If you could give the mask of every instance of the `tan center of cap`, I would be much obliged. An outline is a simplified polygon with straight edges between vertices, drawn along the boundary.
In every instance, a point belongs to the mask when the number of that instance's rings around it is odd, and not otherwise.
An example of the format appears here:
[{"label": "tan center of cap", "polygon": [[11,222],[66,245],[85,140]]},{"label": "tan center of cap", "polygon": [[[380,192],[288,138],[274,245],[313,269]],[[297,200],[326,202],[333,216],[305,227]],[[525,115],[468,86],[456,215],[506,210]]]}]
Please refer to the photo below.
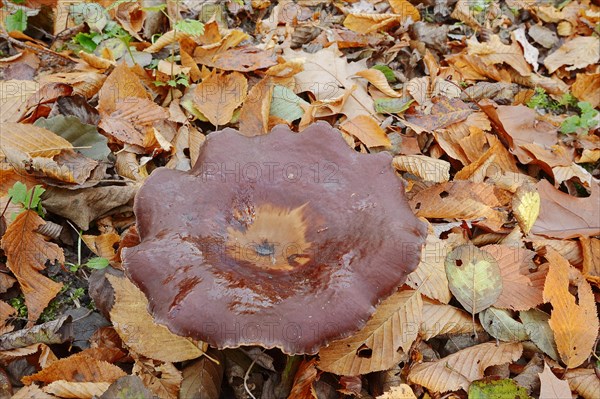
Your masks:
[{"label": "tan center of cap", "polygon": [[305,205],[292,209],[280,208],[269,204],[256,207],[252,219],[243,231],[228,226],[227,254],[237,260],[248,262],[265,269],[290,270],[305,264],[310,260],[309,251],[311,244],[306,241],[307,222],[304,213]]}]

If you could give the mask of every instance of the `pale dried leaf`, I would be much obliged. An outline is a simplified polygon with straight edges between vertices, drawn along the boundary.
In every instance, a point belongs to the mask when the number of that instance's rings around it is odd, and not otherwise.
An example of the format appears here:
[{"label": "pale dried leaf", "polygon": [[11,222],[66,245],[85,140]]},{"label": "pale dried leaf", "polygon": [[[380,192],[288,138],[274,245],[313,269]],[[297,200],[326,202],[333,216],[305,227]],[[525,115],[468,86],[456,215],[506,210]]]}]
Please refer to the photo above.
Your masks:
[{"label": "pale dried leaf", "polygon": [[125,344],[137,353],[153,359],[169,362],[176,362],[198,358],[204,353],[200,348],[189,339],[175,335],[169,331],[167,327],[155,323],[152,317],[148,312],[148,302],[145,296],[132,282],[125,278],[120,278],[110,275],[106,275],[115,292],[115,302],[110,312],[111,318],[115,329]]},{"label": "pale dried leaf", "polygon": [[561,380],[556,377],[552,372],[550,368],[547,363],[545,363],[543,372],[538,374],[541,382],[540,395],[539,397],[545,399],[560,399],[571,398],[571,390],[567,381]]},{"label": "pale dried leaf", "polygon": [[482,331],[481,325],[474,321],[471,315],[458,308],[444,304],[439,304],[424,297],[423,302],[423,317],[419,333],[424,340],[428,340],[438,335],[455,334],[471,334],[475,331]]},{"label": "pale dried leaf", "polygon": [[527,235],[535,223],[540,213],[541,199],[536,187],[531,184],[525,183],[518,188],[512,202],[513,213],[519,224],[524,235]]},{"label": "pale dried leaf", "polygon": [[62,398],[87,399],[91,399],[101,395],[109,388],[110,384],[109,382],[72,382],[59,380],[51,383],[48,385],[42,388],[44,392],[58,396]]},{"label": "pale dried leaf", "polygon": [[377,397],[377,399],[417,399],[417,398],[410,386],[406,384],[400,384],[402,385],[392,387],[389,391]]},{"label": "pale dried leaf", "polygon": [[521,342],[530,339],[523,324],[515,320],[510,312],[506,310],[491,307],[479,313],[479,319],[485,331],[498,340],[508,342]]},{"label": "pale dried leaf", "polygon": [[580,369],[568,370],[565,374],[565,376],[571,389],[581,395],[585,399],[597,399],[600,388],[600,381],[594,369],[589,368],[587,369]]},{"label": "pale dried leaf", "polygon": [[[26,80],[4,80],[0,82],[0,123],[11,122],[15,122],[19,121],[26,111],[29,98],[36,93],[39,88],[39,84],[37,82]],[[6,131],[3,126],[3,137]]]},{"label": "pale dried leaf", "polygon": [[450,163],[447,161],[422,155],[400,155],[393,158],[393,165],[397,170],[408,172],[426,181],[430,181],[440,183],[448,181],[450,177]]},{"label": "pale dried leaf", "polygon": [[[366,325],[357,333],[350,337],[333,342],[319,352],[319,368],[325,371],[340,375],[353,376],[387,369],[391,367],[401,359],[403,355],[402,350],[407,351],[418,335],[418,328],[422,320],[422,303],[421,296],[417,291],[406,290],[397,292],[382,302]],[[372,351],[370,356],[361,355],[361,351],[368,351]]]},{"label": "pale dried leaf", "polygon": [[493,342],[488,342],[461,350],[437,361],[418,364],[410,370],[408,378],[411,382],[421,385],[432,391],[441,393],[463,389],[467,391],[471,382],[482,378],[487,367],[508,363],[518,360],[523,350],[521,343],[505,343],[497,344]]},{"label": "pale dried leaf", "polygon": [[374,86],[384,94],[390,97],[397,98],[402,97],[402,93],[397,92],[391,88],[384,73],[379,70],[375,69],[367,69],[362,71],[357,72],[356,75],[366,79]]},{"label": "pale dried leaf", "polygon": [[32,157],[52,157],[58,154],[64,149],[72,149],[72,144],[63,138],[49,130],[34,125],[8,122],[2,124],[2,139],[0,143],[0,149],[14,149],[27,154]]},{"label": "pale dried leaf", "polygon": [[598,38],[593,36],[584,37],[578,36],[566,42],[555,51],[547,56],[544,60],[544,64],[550,74],[559,68],[568,64],[566,70],[571,71],[577,69],[584,68],[589,65],[596,64],[600,61],[600,43]]},{"label": "pale dried leaf", "polygon": [[378,122],[369,115],[359,115],[349,120],[348,120],[341,125],[341,129],[357,138],[368,147],[388,147],[392,145],[384,130],[380,126]]},{"label": "pale dried leaf", "polygon": [[415,289],[419,289],[422,294],[428,297],[439,301],[443,303],[448,303],[452,297],[448,285],[444,263],[450,248],[446,240],[440,240],[435,234],[428,234],[425,245],[422,250],[420,263],[417,269],[408,276],[406,284]]}]

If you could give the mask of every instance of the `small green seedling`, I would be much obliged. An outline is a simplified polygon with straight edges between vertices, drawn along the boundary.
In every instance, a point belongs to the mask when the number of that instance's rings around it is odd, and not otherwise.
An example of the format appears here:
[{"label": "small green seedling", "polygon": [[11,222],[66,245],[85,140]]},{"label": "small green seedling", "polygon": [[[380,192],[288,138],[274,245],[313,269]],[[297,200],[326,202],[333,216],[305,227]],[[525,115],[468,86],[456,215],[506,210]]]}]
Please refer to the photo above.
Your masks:
[{"label": "small green seedling", "polygon": [[567,134],[571,133],[584,134],[588,134],[589,130],[598,124],[598,120],[595,118],[598,116],[599,112],[593,108],[589,102],[578,102],[577,105],[580,111],[580,115],[576,115],[569,117],[562,122],[560,132]]},{"label": "small green seedling", "polygon": [[[32,189],[28,190],[26,185],[21,182],[15,182],[12,188],[7,191],[9,195],[12,203],[23,206],[24,210],[35,210],[41,217],[45,216],[41,203],[41,196],[46,190],[40,185],[35,185]],[[14,213],[11,217],[14,219],[18,214]]]}]

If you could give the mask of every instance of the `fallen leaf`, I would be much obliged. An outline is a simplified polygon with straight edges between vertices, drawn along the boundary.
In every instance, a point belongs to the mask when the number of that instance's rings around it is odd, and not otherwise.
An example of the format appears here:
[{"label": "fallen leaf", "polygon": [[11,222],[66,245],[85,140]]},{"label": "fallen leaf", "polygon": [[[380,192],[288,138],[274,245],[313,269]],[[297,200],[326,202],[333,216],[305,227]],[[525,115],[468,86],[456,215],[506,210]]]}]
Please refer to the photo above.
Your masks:
[{"label": "fallen leaf", "polygon": [[512,34],[513,39],[517,41],[521,46],[523,50],[523,54],[526,61],[537,71],[539,67],[538,63],[539,51],[538,49],[529,43],[526,37],[525,28],[521,27],[513,31]]},{"label": "fallen leaf", "polygon": [[422,318],[422,302],[420,294],[416,291],[410,290],[404,290],[394,294],[379,304],[375,312],[364,327],[357,333],[347,338],[335,341],[328,346],[320,350],[318,367],[322,370],[340,375],[351,376],[389,369],[402,358],[403,352],[408,350],[416,338]]},{"label": "fallen leaf", "polygon": [[538,309],[531,309],[529,310],[520,312],[519,316],[531,341],[546,354],[558,362],[559,357],[553,333],[548,322],[550,316],[546,313]]},{"label": "fallen leaf", "polygon": [[445,97],[437,97],[432,99],[433,106],[428,114],[418,111],[412,107],[404,114],[407,122],[414,126],[422,131],[432,132],[450,125],[464,120],[473,112],[468,105],[458,98],[449,99]]},{"label": "fallen leaf", "polygon": [[531,399],[525,388],[518,385],[515,381],[510,379],[496,380],[485,380],[475,381],[469,386],[468,395],[469,399],[507,398],[524,399]]},{"label": "fallen leaf", "polygon": [[[18,122],[24,115],[27,109],[28,99],[36,93],[39,87],[39,84],[30,80],[2,80],[0,83],[0,123],[11,122]],[[3,135],[7,131],[3,129]]]},{"label": "fallen leaf", "polygon": [[357,138],[369,148],[376,147],[388,147],[392,145],[384,130],[380,126],[378,122],[369,115],[359,115],[343,123],[340,128],[346,132]]},{"label": "fallen leaf", "polygon": [[423,386],[432,391],[441,393],[463,389],[467,391],[471,383],[483,377],[485,369],[491,366],[503,364],[516,361],[521,355],[523,349],[521,343],[499,343],[489,342],[466,348],[439,360],[432,362],[427,362],[414,366],[410,371],[408,377],[409,381]]},{"label": "fallen leaf", "polygon": [[316,366],[316,357],[309,360],[303,360],[298,369],[295,376],[292,388],[288,397],[288,399],[318,399],[313,384],[318,378],[318,372]]},{"label": "fallen leaf", "polygon": [[586,198],[574,197],[559,190],[546,180],[542,179],[537,185],[537,189],[541,199],[540,215],[531,229],[532,234],[542,235],[548,237],[567,239],[579,236],[593,236],[600,235],[600,208],[598,204],[600,201],[600,183],[595,183],[591,185],[591,195]]},{"label": "fallen leaf", "polygon": [[2,124],[2,140],[0,144],[0,149],[5,152],[11,149],[15,149],[32,157],[46,157],[50,158],[59,154],[63,149],[72,149],[72,144],[63,138],[49,130],[34,125],[8,122]]},{"label": "fallen leaf", "polygon": [[467,311],[473,314],[478,313],[495,303],[502,291],[502,280],[498,264],[494,258],[488,253],[470,244],[457,247],[446,257],[445,263],[446,273],[448,277],[450,290]]},{"label": "fallen leaf", "polygon": [[[109,115],[116,111],[118,100],[122,101],[129,98],[152,100],[150,96],[142,84],[139,77],[126,64],[122,63],[116,67],[106,79],[99,92],[98,105],[99,112],[104,115]],[[129,106],[134,105],[130,103]]]},{"label": "fallen leaf", "polygon": [[12,399],[56,399],[56,396],[51,395],[46,393],[41,389],[35,385],[30,385],[20,388],[12,397]]},{"label": "fallen leaf", "polygon": [[421,259],[419,265],[415,271],[408,275],[406,282],[407,285],[416,290],[417,289],[424,295],[432,299],[445,303],[450,302],[452,296],[448,287],[448,282],[444,264],[446,256],[451,249],[447,240],[441,240],[434,234],[427,234],[426,241],[421,253]]},{"label": "fallen leaf", "polygon": [[111,319],[115,329],[125,344],[137,353],[153,359],[169,362],[178,362],[197,358],[204,354],[203,350],[197,345],[187,338],[178,336],[172,333],[164,326],[155,323],[152,317],[147,311],[148,301],[142,292],[131,282],[125,278],[120,278],[110,275],[106,275],[115,292],[115,302],[110,312]]},{"label": "fallen leaf", "polygon": [[555,51],[547,56],[544,60],[544,64],[548,70],[548,73],[552,73],[562,66],[568,65],[567,71],[584,68],[590,65],[597,64],[600,60],[600,43],[597,37],[591,36],[585,37],[579,36],[567,41]]},{"label": "fallen leaf", "polygon": [[508,45],[504,44],[498,35],[491,35],[488,41],[482,42],[478,42],[477,38],[474,36],[467,40],[468,52],[469,55],[475,55],[481,58],[485,64],[490,65],[506,63],[516,70],[521,76],[528,76],[532,74],[531,67],[527,62],[523,54],[523,51],[516,41]]},{"label": "fallen leaf", "polygon": [[[147,389],[139,377],[134,375],[129,375],[120,378],[111,384],[108,388],[98,399],[133,398],[139,399],[144,398],[149,398],[152,396],[152,392]],[[187,395],[185,398],[188,399]]]},{"label": "fallen leaf", "polygon": [[581,101],[586,101],[590,103],[593,108],[597,108],[600,104],[600,96],[598,96],[598,92],[600,92],[600,73],[586,74],[581,74],[577,73],[575,82],[571,86],[572,95]]},{"label": "fallen leaf", "polygon": [[450,305],[443,304],[439,304],[424,297],[423,302],[423,308],[422,312],[423,316],[419,334],[424,340],[428,340],[432,338],[440,335],[471,334],[475,331],[482,331],[481,325],[474,321],[472,316],[460,309]]},{"label": "fallen leaf", "polygon": [[496,260],[499,266],[502,279],[502,292],[495,303],[493,305],[498,308],[517,310],[525,310],[533,308],[543,302],[542,294],[546,275],[546,271],[542,268],[534,273],[530,271],[535,267],[533,260],[535,253],[531,251],[517,247],[505,245],[489,245],[480,248],[493,256]]},{"label": "fallen leaf", "polygon": [[108,382],[75,382],[60,380],[53,382],[42,388],[43,391],[57,396],[61,398],[86,399],[91,399],[100,396],[108,389],[111,384]]},{"label": "fallen leaf", "polygon": [[571,398],[571,390],[567,381],[561,380],[556,377],[552,372],[550,368],[547,363],[545,363],[544,370],[539,376],[541,384],[540,393],[540,398],[549,399],[558,399]]},{"label": "fallen leaf", "polygon": [[508,311],[503,309],[499,309],[492,307],[490,307],[479,313],[480,321],[485,331],[498,340],[508,342],[521,342],[530,339],[523,324],[515,320],[513,315]]},{"label": "fallen leaf", "polygon": [[377,399],[417,399],[417,398],[410,386],[406,384],[400,384],[399,386],[395,386],[391,387],[389,391],[377,397]]},{"label": "fallen leaf", "polygon": [[22,382],[27,385],[37,382],[51,383],[55,381],[84,382],[107,382],[111,383],[127,374],[118,367],[105,361],[93,358],[84,354],[76,354],[65,358],[60,359],[52,363],[37,373],[23,377]]},{"label": "fallen leaf", "polygon": [[[595,340],[598,334],[599,324],[594,295],[590,286],[578,270],[570,266],[568,262],[555,251],[548,247],[546,258],[550,264],[543,294],[544,302],[550,302],[553,307],[549,323],[553,331],[558,351],[562,360],[568,368],[573,368],[582,364],[592,352]],[[572,272],[576,278],[578,301],[569,290],[569,276]]]},{"label": "fallen leaf", "polygon": [[524,235],[528,234],[535,223],[540,213],[541,199],[539,194],[534,186],[530,184],[522,184],[516,192],[514,198],[513,196],[512,205],[513,213],[519,224]]},{"label": "fallen leaf", "polygon": [[64,255],[62,250],[58,245],[48,242],[45,236],[37,233],[37,229],[46,223],[35,211],[27,210],[17,216],[13,223],[8,227],[0,243],[7,258],[7,266],[16,277],[23,293],[28,311],[28,326],[32,326],[39,317],[43,310],[62,288],[62,284],[55,282],[39,273],[44,270],[46,261],[65,263]]},{"label": "fallen leaf", "polygon": [[581,395],[585,399],[597,399],[598,393],[600,390],[600,381],[594,369],[587,368],[589,369],[579,369],[567,370],[565,377],[571,389]]},{"label": "fallen leaf", "polygon": [[371,68],[357,72],[356,75],[365,79],[379,90],[384,94],[389,97],[398,98],[402,97],[402,94],[397,92],[391,88],[386,77],[383,72],[379,70]]},{"label": "fallen leaf", "polygon": [[273,53],[273,51],[262,50],[258,48],[249,46],[245,46],[228,50],[220,53],[212,57],[201,57],[198,53],[194,53],[194,60],[200,64],[226,71],[231,71],[246,72],[255,71],[259,69],[265,69],[277,64],[276,56]]},{"label": "fallen leaf", "polygon": [[246,78],[240,72],[234,72],[230,74],[218,74],[214,71],[209,77],[198,84],[194,92],[194,104],[203,115],[215,126],[222,126],[228,124],[232,119],[234,110],[240,106],[246,98],[248,84]]},{"label": "fallen leaf", "polygon": [[270,77],[266,77],[253,86],[249,92],[248,97],[241,107],[240,115],[239,130],[241,134],[251,137],[253,136],[267,134],[269,130],[268,127],[269,116],[271,108],[273,92],[273,81]]},{"label": "fallen leaf", "polygon": [[583,263],[582,274],[590,281],[595,281],[597,285],[600,281],[600,239],[581,237],[580,239],[583,255]]},{"label": "fallen leaf", "polygon": [[[157,364],[152,360],[143,360],[137,359],[132,370],[135,375],[140,377],[146,387],[147,387],[156,395],[160,398],[169,399],[178,399],[181,383],[183,378],[182,375],[172,363],[167,363]],[[169,349],[168,346],[164,348]]]},{"label": "fallen leaf", "polygon": [[212,359],[205,357],[195,360],[184,367],[182,371],[182,382],[179,397],[189,399],[219,399],[221,392],[221,386],[225,364],[225,359],[222,353],[216,350],[210,350],[208,354]]},{"label": "fallen leaf", "polygon": [[450,163],[447,161],[422,155],[400,155],[393,158],[393,166],[398,170],[408,172],[419,177],[425,181],[432,181],[438,183],[447,182],[450,178]]}]

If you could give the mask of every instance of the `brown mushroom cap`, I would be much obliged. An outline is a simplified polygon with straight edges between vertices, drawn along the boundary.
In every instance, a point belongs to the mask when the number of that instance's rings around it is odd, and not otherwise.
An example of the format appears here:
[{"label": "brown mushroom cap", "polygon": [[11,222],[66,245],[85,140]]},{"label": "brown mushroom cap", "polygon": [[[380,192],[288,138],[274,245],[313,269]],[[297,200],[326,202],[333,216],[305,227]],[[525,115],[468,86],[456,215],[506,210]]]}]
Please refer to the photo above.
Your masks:
[{"label": "brown mushroom cap", "polygon": [[195,166],[189,173],[162,168],[153,172],[135,197],[135,211],[141,244],[124,250],[124,264],[128,274],[147,296],[154,319],[180,335],[194,337],[218,348],[258,345],[268,348],[277,347],[289,354],[313,354],[329,342],[349,335],[364,326],[378,302],[392,293],[418,265],[427,228],[413,214],[405,199],[403,185],[391,166],[389,153],[361,154],[348,147],[339,132],[325,123],[315,123],[301,133],[293,133],[287,126],[278,126],[265,136],[245,137],[230,129],[209,134]]}]

